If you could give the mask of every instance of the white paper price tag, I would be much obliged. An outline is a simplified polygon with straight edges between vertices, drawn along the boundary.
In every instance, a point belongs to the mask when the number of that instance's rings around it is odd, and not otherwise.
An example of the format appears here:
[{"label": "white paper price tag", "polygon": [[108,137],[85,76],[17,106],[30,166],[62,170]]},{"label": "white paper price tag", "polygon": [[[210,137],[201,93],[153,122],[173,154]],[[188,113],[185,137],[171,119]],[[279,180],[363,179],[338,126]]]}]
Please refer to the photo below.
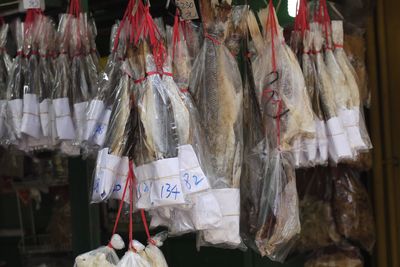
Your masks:
[{"label": "white paper price tag", "polygon": [[[124,190],[128,176],[129,170],[129,158],[127,157],[123,157],[120,162],[119,166],[117,170],[117,175],[116,180],[113,191],[111,197],[113,199],[117,199],[122,200]],[[126,190],[124,201],[129,202],[129,189]]]},{"label": "white paper price tag", "polygon": [[179,168],[179,158],[170,158],[157,161],[152,163],[156,175],[154,179],[153,184],[150,189],[150,196],[152,207],[157,207],[180,204],[184,204],[185,202],[182,188],[181,184]]},{"label": "white paper price tag", "polygon": [[199,18],[194,0],[176,0],[176,5],[178,6],[182,13],[181,15],[184,20],[190,20],[197,19]]},{"label": "white paper price tag", "polygon": [[25,10],[30,9],[37,9],[39,8],[44,9],[44,1],[42,0],[23,0],[23,7]]},{"label": "white paper price tag", "polygon": [[84,135],[86,130],[86,122],[87,124],[86,117],[86,111],[88,104],[88,102],[84,101],[86,102],[76,103],[74,105],[74,116],[76,128],[76,138],[80,141],[84,141],[88,139],[84,139]]},{"label": "white paper price tag", "polygon": [[184,193],[187,194],[195,193],[209,189],[210,187],[208,179],[205,175],[200,166],[199,161],[193,148],[191,145],[185,145],[178,148],[179,154],[179,163],[181,182]]},{"label": "white paper price tag", "polygon": [[150,191],[151,188],[153,184],[151,178],[155,176],[154,171],[152,164],[147,164],[134,168],[137,183],[136,184],[136,207],[139,209],[147,209],[151,208]]}]

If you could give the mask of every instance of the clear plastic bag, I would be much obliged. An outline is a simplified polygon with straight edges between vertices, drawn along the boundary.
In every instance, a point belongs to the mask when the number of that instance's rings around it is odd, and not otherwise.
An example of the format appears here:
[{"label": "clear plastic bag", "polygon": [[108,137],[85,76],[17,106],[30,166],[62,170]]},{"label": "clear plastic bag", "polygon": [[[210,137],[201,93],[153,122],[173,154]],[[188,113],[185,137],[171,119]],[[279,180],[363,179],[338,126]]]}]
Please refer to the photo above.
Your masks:
[{"label": "clear plastic bag", "polygon": [[108,246],[102,246],[97,249],[80,255],[76,257],[74,265],[74,267],[111,267],[115,266],[119,263],[119,259],[114,249]]},{"label": "clear plastic bag", "polygon": [[18,19],[14,23],[15,29],[15,35],[17,47],[17,55],[12,64],[8,81],[7,98],[7,119],[11,129],[10,136],[9,135],[10,143],[15,143],[17,139],[21,139],[21,125],[22,121],[23,93],[24,76],[26,68],[28,63],[26,59],[23,55],[24,43],[24,24]]},{"label": "clear plastic bag", "polygon": [[154,267],[168,267],[168,265],[164,256],[162,252],[159,248],[163,245],[163,243],[167,238],[169,233],[165,232],[161,232],[149,240],[149,243],[146,247],[144,251],[147,259],[151,266]]},{"label": "clear plastic bag", "polygon": [[9,144],[10,125],[7,119],[7,91],[8,77],[12,63],[10,58],[6,51],[6,47],[7,37],[9,29],[9,24],[4,24],[0,26],[0,144],[5,146]]},{"label": "clear plastic bag", "polygon": [[119,267],[133,267],[131,266],[140,267],[151,267],[152,265],[143,257],[139,254],[131,250],[128,250],[116,266]]},{"label": "clear plastic bag", "polygon": [[270,163],[265,177],[267,177],[262,189],[263,193],[260,200],[260,210],[258,230],[256,236],[256,242],[258,249],[262,256],[266,256],[275,261],[283,262],[290,251],[295,244],[300,233],[299,206],[296,184],[296,180],[292,155],[287,152],[283,152],[275,150],[270,156]]},{"label": "clear plastic bag", "polygon": [[314,50],[319,52],[314,55],[316,70],[317,68],[317,85],[320,93],[322,108],[326,122],[328,138],[328,150],[330,159],[335,163],[346,160],[350,160],[353,159],[353,152],[341,120],[340,120],[338,112],[338,107],[336,102],[334,89],[331,78],[321,52],[323,41],[322,31],[319,25],[311,22],[310,27],[314,42]]},{"label": "clear plastic bag", "polygon": [[349,94],[350,94],[349,99],[348,109],[340,113],[340,117],[341,117],[352,147],[355,151],[360,153],[367,151],[373,147],[366,127],[364,117],[361,111],[362,107],[359,88],[357,81],[357,75],[355,71],[343,49],[343,21],[332,21],[332,30],[333,42],[335,47],[334,56],[342,72],[346,82]]},{"label": "clear plastic bag", "polygon": [[343,168],[333,169],[333,198],[332,202],[335,219],[338,230],[345,237],[361,245],[366,250],[371,254],[376,240],[375,233],[375,226],[371,202],[367,191],[356,172],[348,168],[342,167]]}]

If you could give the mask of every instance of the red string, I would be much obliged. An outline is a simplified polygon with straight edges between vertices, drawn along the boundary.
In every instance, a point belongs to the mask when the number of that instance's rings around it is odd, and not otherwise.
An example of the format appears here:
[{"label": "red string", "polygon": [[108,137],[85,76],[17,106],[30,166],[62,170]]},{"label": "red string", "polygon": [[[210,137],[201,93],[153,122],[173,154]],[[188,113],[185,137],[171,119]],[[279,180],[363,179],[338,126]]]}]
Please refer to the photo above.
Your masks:
[{"label": "red string", "polygon": [[204,35],[204,37],[212,41],[213,43],[217,45],[221,45],[221,42],[215,38],[210,35],[209,33],[205,32]]},{"label": "red string", "polygon": [[[114,225],[112,233],[111,237],[112,236],[116,233],[117,228],[120,218],[121,213],[123,206],[124,201],[125,199],[126,191],[130,183],[130,173],[128,173],[128,176],[126,181],[125,184],[122,196],[122,200],[121,198],[120,203],[116,219]],[[109,246],[111,247],[111,240],[108,245]]]},{"label": "red string", "polygon": [[272,67],[274,72],[276,72],[277,66],[276,62],[275,45],[275,33],[276,35],[278,34],[277,29],[276,20],[274,10],[273,1],[271,0],[269,2],[269,11],[267,21],[267,29],[270,29],[271,36],[271,40],[272,58]]},{"label": "red string", "polygon": [[141,216],[144,228],[145,228],[145,231],[147,236],[148,242],[154,245],[156,245],[156,242],[151,237],[147,221],[146,217],[145,212],[142,208],[141,211]]},{"label": "red string", "polygon": [[343,50],[344,46],[345,45],[339,44],[334,44],[334,47],[337,48],[342,48]]},{"label": "red string", "polygon": [[176,46],[178,42],[180,42],[179,26],[180,24],[179,14],[179,10],[177,7],[174,19],[173,32],[173,37],[172,35],[173,41],[172,56],[172,60],[174,60],[175,56]]},{"label": "red string", "polygon": [[135,250],[132,243],[133,239],[133,220],[132,216],[133,210],[133,194],[132,190],[133,186],[132,187],[133,175],[132,165],[130,162],[129,167],[129,174],[128,178],[130,183],[130,189],[129,194],[130,194],[129,198],[130,198],[129,217],[129,248]]}]

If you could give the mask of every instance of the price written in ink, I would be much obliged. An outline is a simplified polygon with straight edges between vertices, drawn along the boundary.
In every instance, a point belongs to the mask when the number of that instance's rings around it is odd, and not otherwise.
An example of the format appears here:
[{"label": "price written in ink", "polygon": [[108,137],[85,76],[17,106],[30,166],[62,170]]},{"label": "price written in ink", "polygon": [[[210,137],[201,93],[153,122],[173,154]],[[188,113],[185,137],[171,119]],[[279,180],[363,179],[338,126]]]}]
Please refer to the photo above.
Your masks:
[{"label": "price written in ink", "polygon": [[189,192],[193,188],[201,186],[202,182],[204,181],[205,177],[196,173],[185,172],[183,175],[183,180],[188,191],[189,189]]},{"label": "price written in ink", "polygon": [[181,193],[178,189],[178,185],[176,184],[165,183],[161,186],[160,195],[160,199],[172,199],[176,200],[180,193]]},{"label": "price written in ink", "polygon": [[190,20],[197,19],[199,18],[198,14],[194,0],[176,0],[176,5],[178,6],[182,13],[181,15],[184,20]]},{"label": "price written in ink", "polygon": [[152,186],[152,182],[142,182],[137,185],[137,199],[139,200],[145,195],[149,195],[151,186]]},{"label": "price written in ink", "polygon": [[41,8],[41,0],[24,0],[23,3],[24,10],[25,9],[34,9]]}]

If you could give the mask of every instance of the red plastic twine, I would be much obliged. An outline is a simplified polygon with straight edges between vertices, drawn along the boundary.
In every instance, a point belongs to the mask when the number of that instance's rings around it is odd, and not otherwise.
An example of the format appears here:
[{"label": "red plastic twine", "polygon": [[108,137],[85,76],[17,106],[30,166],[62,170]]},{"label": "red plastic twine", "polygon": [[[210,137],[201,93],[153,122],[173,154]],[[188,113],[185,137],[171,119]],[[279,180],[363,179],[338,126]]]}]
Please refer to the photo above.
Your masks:
[{"label": "red plastic twine", "polygon": [[128,178],[130,186],[129,195],[130,200],[129,217],[129,248],[135,250],[132,243],[133,239],[133,220],[132,216],[133,210],[133,185],[133,171],[131,162],[130,161],[129,167],[129,171]]},{"label": "red plastic twine", "polygon": [[308,16],[307,4],[306,0],[300,0],[298,3],[298,12],[295,18],[294,29],[297,31],[301,32],[302,36],[304,36],[304,32],[309,29]]},{"label": "red plastic twine", "polygon": [[[122,199],[121,199],[117,215],[114,225],[111,237],[112,236],[116,233],[116,232],[118,224],[120,219],[121,213],[123,207],[124,199],[125,201],[126,191],[127,189],[130,185],[130,180],[131,180],[130,176],[130,172],[129,171],[127,179],[125,183],[123,192]],[[113,247],[111,245],[111,240],[108,245],[109,247]]]},{"label": "red plastic twine", "polygon": [[330,40],[331,42],[330,36],[332,31],[331,26],[331,21],[329,15],[328,9],[327,7],[326,0],[320,0],[319,3],[318,10],[318,14],[315,20],[320,23],[323,27],[324,32],[326,40],[326,49],[331,49],[330,44]]}]

